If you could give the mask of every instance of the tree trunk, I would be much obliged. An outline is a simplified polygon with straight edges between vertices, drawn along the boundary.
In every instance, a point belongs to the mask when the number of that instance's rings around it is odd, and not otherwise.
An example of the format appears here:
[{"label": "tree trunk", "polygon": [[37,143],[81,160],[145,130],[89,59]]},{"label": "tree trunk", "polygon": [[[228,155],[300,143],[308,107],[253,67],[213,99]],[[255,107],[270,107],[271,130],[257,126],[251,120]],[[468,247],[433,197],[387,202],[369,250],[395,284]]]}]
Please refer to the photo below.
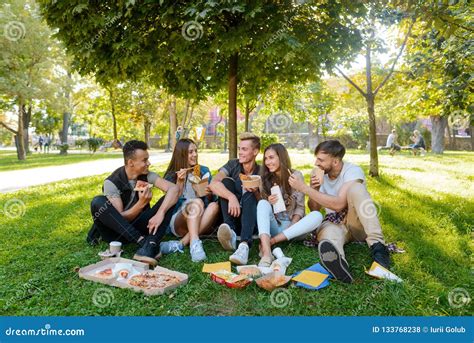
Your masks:
[{"label": "tree trunk", "polygon": [[474,127],[472,119],[470,122],[469,131],[471,139],[471,151],[474,151],[474,135],[473,131]]},{"label": "tree trunk", "polygon": [[248,100],[247,99],[245,106],[245,132],[249,132],[249,123],[250,109],[250,105]]},{"label": "tree trunk", "polygon": [[314,125],[309,121],[307,121],[308,133],[308,148],[309,148],[311,152],[313,152],[315,148],[321,141],[319,133],[319,123],[318,121],[316,125]]},{"label": "tree trunk", "polygon": [[170,137],[171,147],[170,145],[171,150],[173,150],[176,144],[176,137],[177,125],[176,104],[176,100],[173,96],[173,98],[169,106],[169,110],[170,126],[169,124],[170,130]]},{"label": "tree trunk", "polygon": [[23,115],[23,129],[24,149],[26,154],[30,154],[29,143],[29,135],[28,131],[29,129],[29,125],[31,121],[31,116],[32,108],[30,104],[26,110],[26,105],[23,105],[23,111],[22,109]]},{"label": "tree trunk", "polygon": [[237,90],[238,82],[237,78],[238,68],[238,54],[234,53],[230,58],[229,69],[229,84],[228,82],[229,90],[229,100],[228,121],[229,153],[229,159],[237,158]]},{"label": "tree trunk", "polygon": [[18,141],[18,135],[16,134],[14,134],[14,141],[16,149],[17,157],[19,161],[20,159],[20,149]]},{"label": "tree trunk", "polygon": [[183,117],[181,127],[182,125],[183,131],[186,127],[186,123],[187,123],[188,116],[190,105],[190,100],[188,99],[186,100],[184,116]]},{"label": "tree trunk", "polygon": [[[370,42],[367,43],[366,58],[366,84],[367,82],[366,98],[369,121],[369,134],[370,154],[370,158],[369,175],[376,178],[379,174],[378,157],[376,135],[375,105],[375,96],[373,92],[372,86],[371,67],[371,47]],[[374,36],[372,33],[372,40]]]},{"label": "tree trunk", "polygon": [[327,138],[327,131],[328,131],[327,127],[327,123],[329,123],[328,114],[324,114],[321,124],[321,129],[323,137],[323,140],[326,140]]},{"label": "tree trunk", "polygon": [[193,116],[194,110],[194,103],[193,103],[190,108],[190,110],[187,122],[185,125],[189,128],[190,126],[191,121]]},{"label": "tree trunk", "polygon": [[68,130],[69,130],[71,114],[67,112],[64,112],[63,115],[63,122],[62,129],[60,132],[60,140],[62,144],[67,144],[68,140]]},{"label": "tree trunk", "polygon": [[375,177],[379,176],[378,154],[377,150],[376,131],[376,125],[374,103],[374,99],[373,95],[367,95],[367,100],[369,120],[369,133],[370,155],[370,160],[369,175]]},{"label": "tree trunk", "polygon": [[115,99],[113,90],[110,87],[109,89],[110,100],[111,106],[111,113],[113,121],[113,137],[114,143],[118,141],[117,126],[116,116],[115,109]]},{"label": "tree trunk", "polygon": [[438,154],[443,154],[444,150],[444,135],[447,123],[447,118],[444,116],[429,116],[432,124],[432,129],[431,148],[433,153]]},{"label": "tree trunk", "polygon": [[[70,124],[71,115],[69,111],[65,111],[63,114],[63,122],[62,129],[60,132],[60,138],[61,144],[67,144],[68,140],[68,132]],[[66,88],[65,99],[66,97],[67,104],[67,108],[70,109],[70,93],[68,88]],[[69,71],[67,75],[69,79],[70,81],[71,79],[71,74]]]},{"label": "tree trunk", "polygon": [[457,130],[453,129],[451,130],[452,132],[452,150],[457,150],[456,133]]},{"label": "tree trunk", "polygon": [[20,102],[19,107],[18,121],[17,138],[17,155],[19,160],[25,160],[26,158],[24,143],[24,126],[23,122],[24,116],[23,112],[25,111],[25,107],[23,103]]},{"label": "tree trunk", "polygon": [[150,148],[150,140],[151,122],[147,119],[149,118],[145,118],[144,121],[144,138],[146,143]]}]

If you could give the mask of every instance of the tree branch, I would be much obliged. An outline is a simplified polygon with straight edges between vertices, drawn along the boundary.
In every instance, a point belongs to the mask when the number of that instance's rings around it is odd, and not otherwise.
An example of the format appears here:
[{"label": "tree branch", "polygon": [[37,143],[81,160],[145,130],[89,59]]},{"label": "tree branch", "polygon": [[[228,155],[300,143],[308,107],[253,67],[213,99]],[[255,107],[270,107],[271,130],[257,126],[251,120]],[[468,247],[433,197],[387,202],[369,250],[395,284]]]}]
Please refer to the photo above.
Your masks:
[{"label": "tree branch", "polygon": [[366,97],[366,93],[357,85],[347,76],[337,67],[334,68],[351,84],[354,87],[365,97]]},{"label": "tree branch", "polygon": [[411,31],[415,22],[415,19],[412,19],[412,21],[410,25],[399,52],[398,53],[393,63],[389,72],[384,79],[374,91],[374,93],[373,91],[374,97],[378,92],[386,83],[392,75],[394,71],[395,66],[403,51],[409,37],[411,33]]},{"label": "tree branch", "polygon": [[452,24],[465,30],[472,32],[474,32],[474,29],[472,29],[468,27],[451,20],[447,19],[442,16],[440,16],[439,19],[440,19],[446,23]]},{"label": "tree branch", "polygon": [[0,121],[0,125],[2,126],[13,133],[14,134],[18,134],[18,132],[8,126],[2,121]]}]

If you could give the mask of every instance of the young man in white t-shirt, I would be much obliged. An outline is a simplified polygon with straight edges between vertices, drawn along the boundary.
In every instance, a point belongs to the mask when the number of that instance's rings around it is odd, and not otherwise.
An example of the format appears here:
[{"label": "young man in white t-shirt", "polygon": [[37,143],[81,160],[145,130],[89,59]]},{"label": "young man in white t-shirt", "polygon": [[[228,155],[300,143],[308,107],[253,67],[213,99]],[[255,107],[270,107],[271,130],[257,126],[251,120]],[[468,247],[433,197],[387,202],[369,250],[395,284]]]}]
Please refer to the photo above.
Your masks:
[{"label": "young man in white t-shirt", "polygon": [[318,249],[321,262],[328,271],[338,280],[349,283],[353,281],[344,252],[344,244],[353,241],[366,241],[370,247],[373,259],[384,267],[389,268],[390,264],[389,252],[385,244],[380,224],[377,215],[377,210],[366,188],[365,175],[360,167],[342,160],[345,154],[345,147],[338,140],[329,140],[319,144],[315,150],[316,161],[314,165],[325,171],[323,180],[319,180],[317,176],[312,176],[310,186],[292,176],[290,180],[291,187],[308,195],[309,199],[308,205],[311,211],[319,210],[322,206],[326,209],[326,216],[318,231]]},{"label": "young man in white t-shirt", "polygon": [[394,129],[392,129],[391,134],[387,137],[386,148],[389,148],[390,150],[390,154],[393,156],[395,152],[396,151],[400,151],[401,149],[400,145],[398,145],[397,138],[396,130]]}]

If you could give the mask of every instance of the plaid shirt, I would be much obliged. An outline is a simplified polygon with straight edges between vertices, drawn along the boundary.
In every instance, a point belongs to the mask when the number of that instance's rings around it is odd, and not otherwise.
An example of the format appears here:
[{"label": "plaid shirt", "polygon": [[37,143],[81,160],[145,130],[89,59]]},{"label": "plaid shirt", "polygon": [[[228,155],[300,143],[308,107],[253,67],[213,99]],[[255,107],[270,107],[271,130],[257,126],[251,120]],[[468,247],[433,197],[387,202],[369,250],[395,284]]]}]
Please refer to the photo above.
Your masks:
[{"label": "plaid shirt", "polygon": [[[339,224],[343,223],[348,212],[348,208],[346,208],[339,212],[334,212],[326,214],[325,219],[324,217],[323,223],[327,221],[331,222],[335,224]],[[304,245],[307,246],[311,247],[315,247],[318,245],[318,241],[317,236],[318,229],[317,229],[310,233],[309,237],[304,241]]]},{"label": "plaid shirt", "polygon": [[326,215],[323,221],[327,221],[331,222],[335,224],[342,224],[348,212],[348,209],[346,208],[339,212],[332,212]]}]

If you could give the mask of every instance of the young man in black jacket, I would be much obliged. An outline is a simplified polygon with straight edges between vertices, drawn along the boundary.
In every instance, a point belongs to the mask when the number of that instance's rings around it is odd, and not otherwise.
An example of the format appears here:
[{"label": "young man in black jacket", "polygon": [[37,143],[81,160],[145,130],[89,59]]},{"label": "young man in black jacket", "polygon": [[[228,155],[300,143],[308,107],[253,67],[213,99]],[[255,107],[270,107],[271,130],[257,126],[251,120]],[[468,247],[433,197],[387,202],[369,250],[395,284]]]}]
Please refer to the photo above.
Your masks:
[{"label": "young man in black jacket", "polygon": [[[159,243],[165,234],[173,212],[173,208],[178,199],[178,187],[174,184],[165,180],[153,172],[149,172],[150,164],[147,143],[135,140],[126,143],[123,148],[124,160],[125,165],[115,170],[103,183],[103,195],[94,197],[91,204],[91,211],[94,223],[88,235],[87,240],[90,244],[96,244],[100,237],[105,241],[120,241],[124,243],[137,243],[139,248],[133,258],[152,265],[157,265],[157,257],[159,253]],[[150,207],[153,185],[166,193],[154,206]]]}]

